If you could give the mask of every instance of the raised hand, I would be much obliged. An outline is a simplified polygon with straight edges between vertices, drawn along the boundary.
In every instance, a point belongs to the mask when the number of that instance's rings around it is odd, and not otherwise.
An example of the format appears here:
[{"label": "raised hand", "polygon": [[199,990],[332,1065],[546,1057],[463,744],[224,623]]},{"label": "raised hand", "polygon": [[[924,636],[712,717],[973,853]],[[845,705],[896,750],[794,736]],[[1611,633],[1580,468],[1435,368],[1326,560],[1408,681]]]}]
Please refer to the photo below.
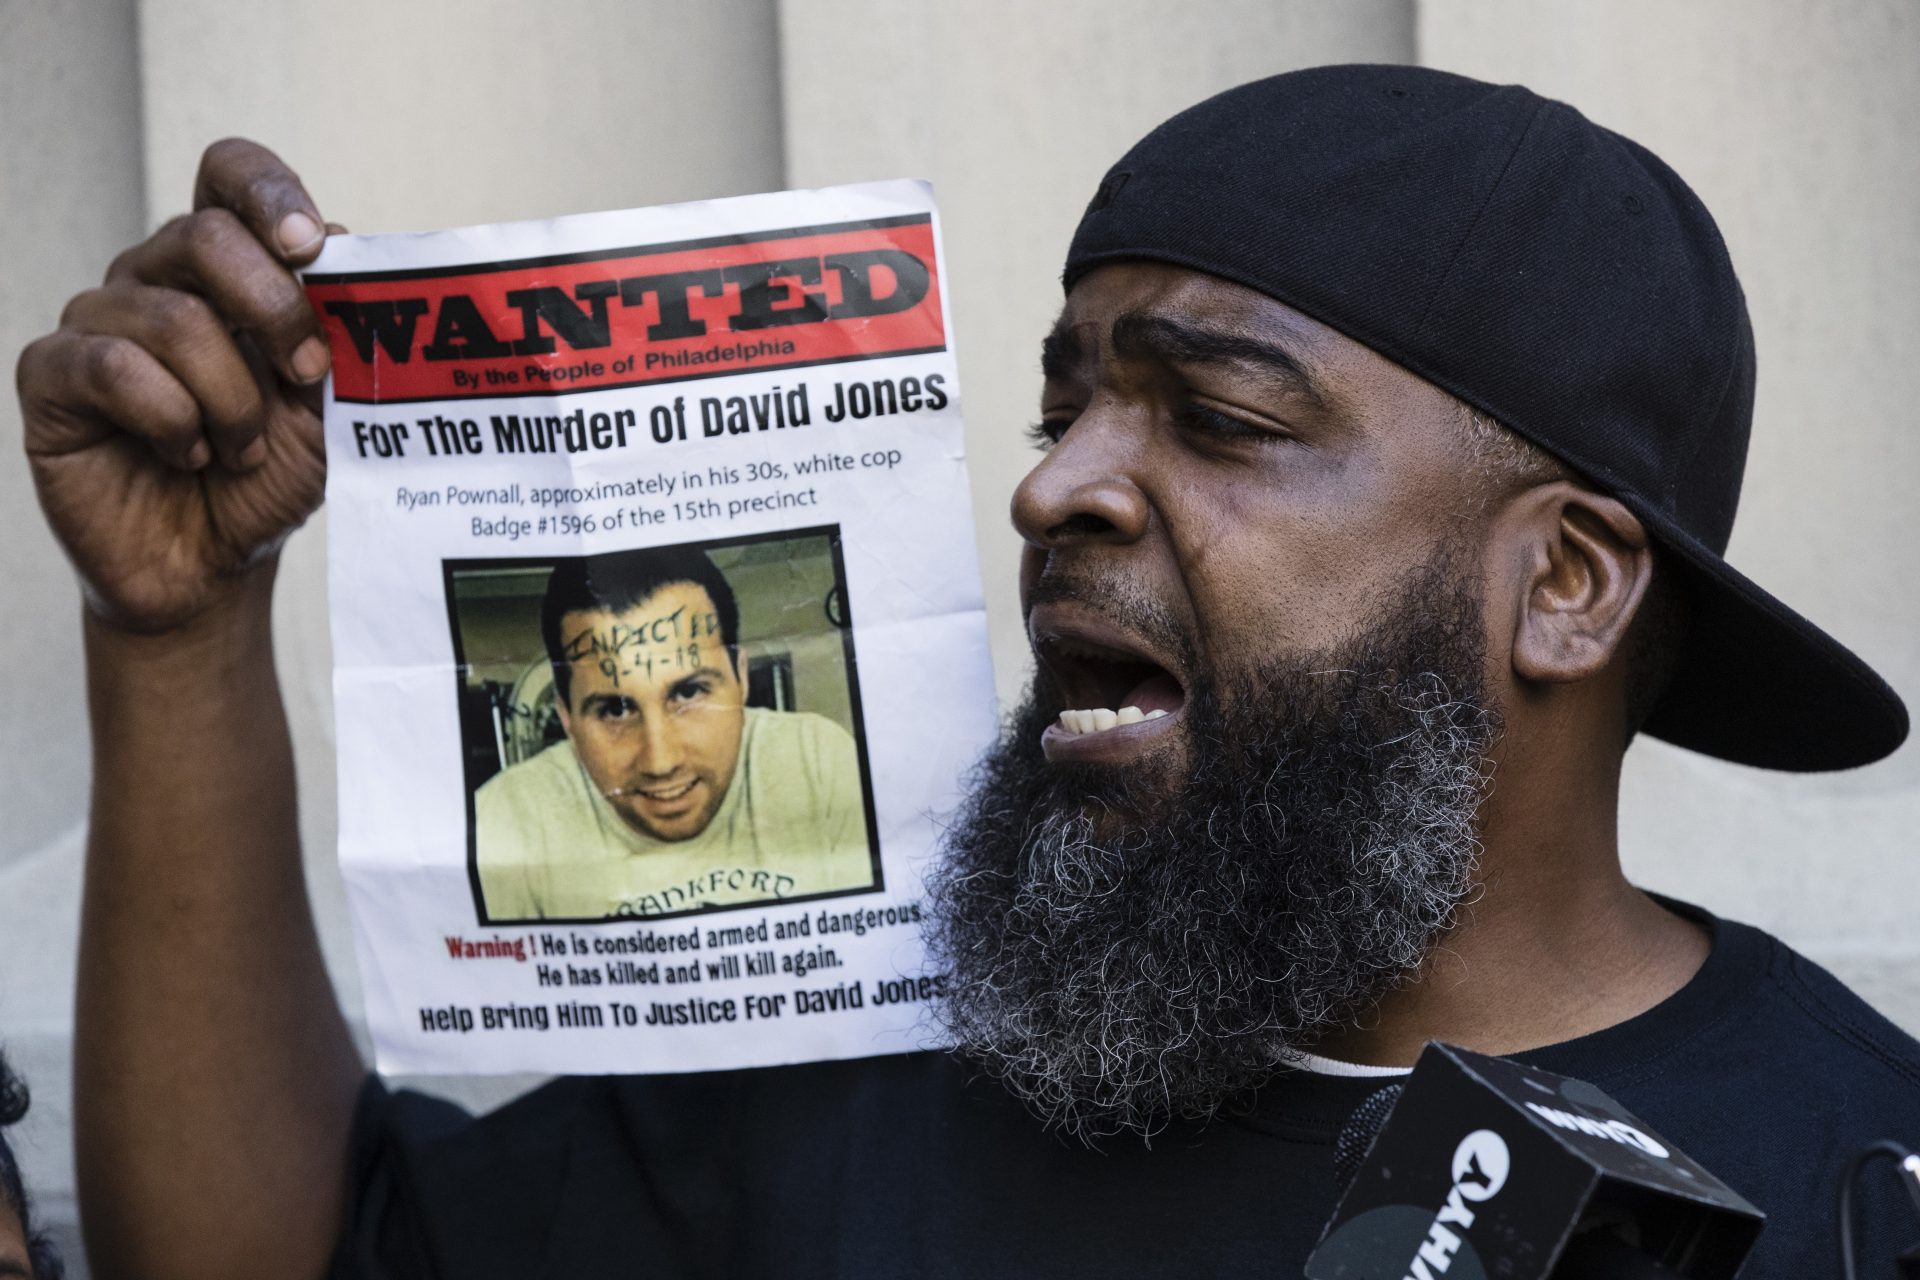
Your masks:
[{"label": "raised hand", "polygon": [[317,255],[327,229],[297,176],[270,151],[252,142],[230,138],[206,149],[196,183],[194,212],[174,219],[114,260],[103,285],[71,300],[56,331],[24,349],[17,370],[26,452],[46,518],[76,566],[90,607],[103,621],[129,631],[156,632],[181,627],[227,595],[319,506],[326,476],[316,389],[329,368],[325,338],[293,271]]}]

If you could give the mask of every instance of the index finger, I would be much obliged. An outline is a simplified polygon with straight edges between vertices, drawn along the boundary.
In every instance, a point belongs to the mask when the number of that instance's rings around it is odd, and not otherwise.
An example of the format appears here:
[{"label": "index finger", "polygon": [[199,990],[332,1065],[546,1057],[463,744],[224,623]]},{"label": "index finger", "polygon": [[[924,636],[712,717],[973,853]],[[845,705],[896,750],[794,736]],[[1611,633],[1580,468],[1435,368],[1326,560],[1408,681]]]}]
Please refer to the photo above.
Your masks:
[{"label": "index finger", "polygon": [[194,209],[219,206],[235,214],[262,244],[288,265],[302,266],[316,255],[326,236],[324,220],[297,175],[272,150],[246,139],[229,138],[211,144],[203,154],[195,184]]}]

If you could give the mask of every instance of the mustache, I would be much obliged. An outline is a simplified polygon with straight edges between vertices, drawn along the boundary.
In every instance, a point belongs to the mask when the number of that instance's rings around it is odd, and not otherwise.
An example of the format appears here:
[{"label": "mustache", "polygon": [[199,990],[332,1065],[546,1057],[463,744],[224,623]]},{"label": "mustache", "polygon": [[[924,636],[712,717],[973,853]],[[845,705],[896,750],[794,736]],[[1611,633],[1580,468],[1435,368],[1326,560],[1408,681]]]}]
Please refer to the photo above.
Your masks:
[{"label": "mustache", "polygon": [[1051,564],[1025,592],[1022,601],[1022,622],[1026,625],[1034,608],[1048,604],[1073,604],[1113,627],[1126,631],[1178,658],[1189,671],[1200,670],[1198,635],[1169,608],[1126,573],[1109,570],[1056,570]]}]

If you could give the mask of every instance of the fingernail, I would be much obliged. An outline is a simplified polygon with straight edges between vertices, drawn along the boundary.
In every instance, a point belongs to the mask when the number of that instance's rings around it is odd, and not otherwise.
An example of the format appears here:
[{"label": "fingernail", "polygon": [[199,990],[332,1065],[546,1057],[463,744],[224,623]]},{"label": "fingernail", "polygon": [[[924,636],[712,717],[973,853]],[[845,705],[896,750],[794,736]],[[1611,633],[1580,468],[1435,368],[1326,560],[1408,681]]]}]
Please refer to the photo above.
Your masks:
[{"label": "fingernail", "polygon": [[212,451],[210,445],[204,440],[200,440],[193,445],[186,457],[187,466],[191,469],[196,471],[205,468],[212,459]]},{"label": "fingernail", "polygon": [[303,212],[294,212],[285,216],[278,225],[276,234],[284,252],[291,254],[300,254],[318,243],[325,236],[322,227],[310,216]]},{"label": "fingernail", "polygon": [[237,463],[241,469],[250,470],[260,466],[267,459],[267,448],[264,438],[257,437],[238,454]]},{"label": "fingernail", "polygon": [[328,370],[329,354],[326,344],[319,337],[310,337],[298,346],[290,359],[291,369],[300,383],[309,384],[320,380]]}]

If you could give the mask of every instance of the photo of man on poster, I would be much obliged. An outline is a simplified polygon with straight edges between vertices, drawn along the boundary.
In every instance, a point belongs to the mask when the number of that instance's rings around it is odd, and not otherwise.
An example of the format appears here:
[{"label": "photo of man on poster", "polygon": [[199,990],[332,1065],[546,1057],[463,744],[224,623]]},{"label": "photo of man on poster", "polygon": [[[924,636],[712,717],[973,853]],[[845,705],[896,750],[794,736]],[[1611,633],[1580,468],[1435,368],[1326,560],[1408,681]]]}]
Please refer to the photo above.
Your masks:
[{"label": "photo of man on poster", "polygon": [[855,739],[822,714],[749,706],[739,604],[732,585],[704,550],[666,546],[562,560],[547,578],[539,625],[553,680],[553,706],[566,737],[490,777],[474,796],[475,859],[484,913],[489,922],[667,915],[709,907],[865,888],[875,882]]}]

